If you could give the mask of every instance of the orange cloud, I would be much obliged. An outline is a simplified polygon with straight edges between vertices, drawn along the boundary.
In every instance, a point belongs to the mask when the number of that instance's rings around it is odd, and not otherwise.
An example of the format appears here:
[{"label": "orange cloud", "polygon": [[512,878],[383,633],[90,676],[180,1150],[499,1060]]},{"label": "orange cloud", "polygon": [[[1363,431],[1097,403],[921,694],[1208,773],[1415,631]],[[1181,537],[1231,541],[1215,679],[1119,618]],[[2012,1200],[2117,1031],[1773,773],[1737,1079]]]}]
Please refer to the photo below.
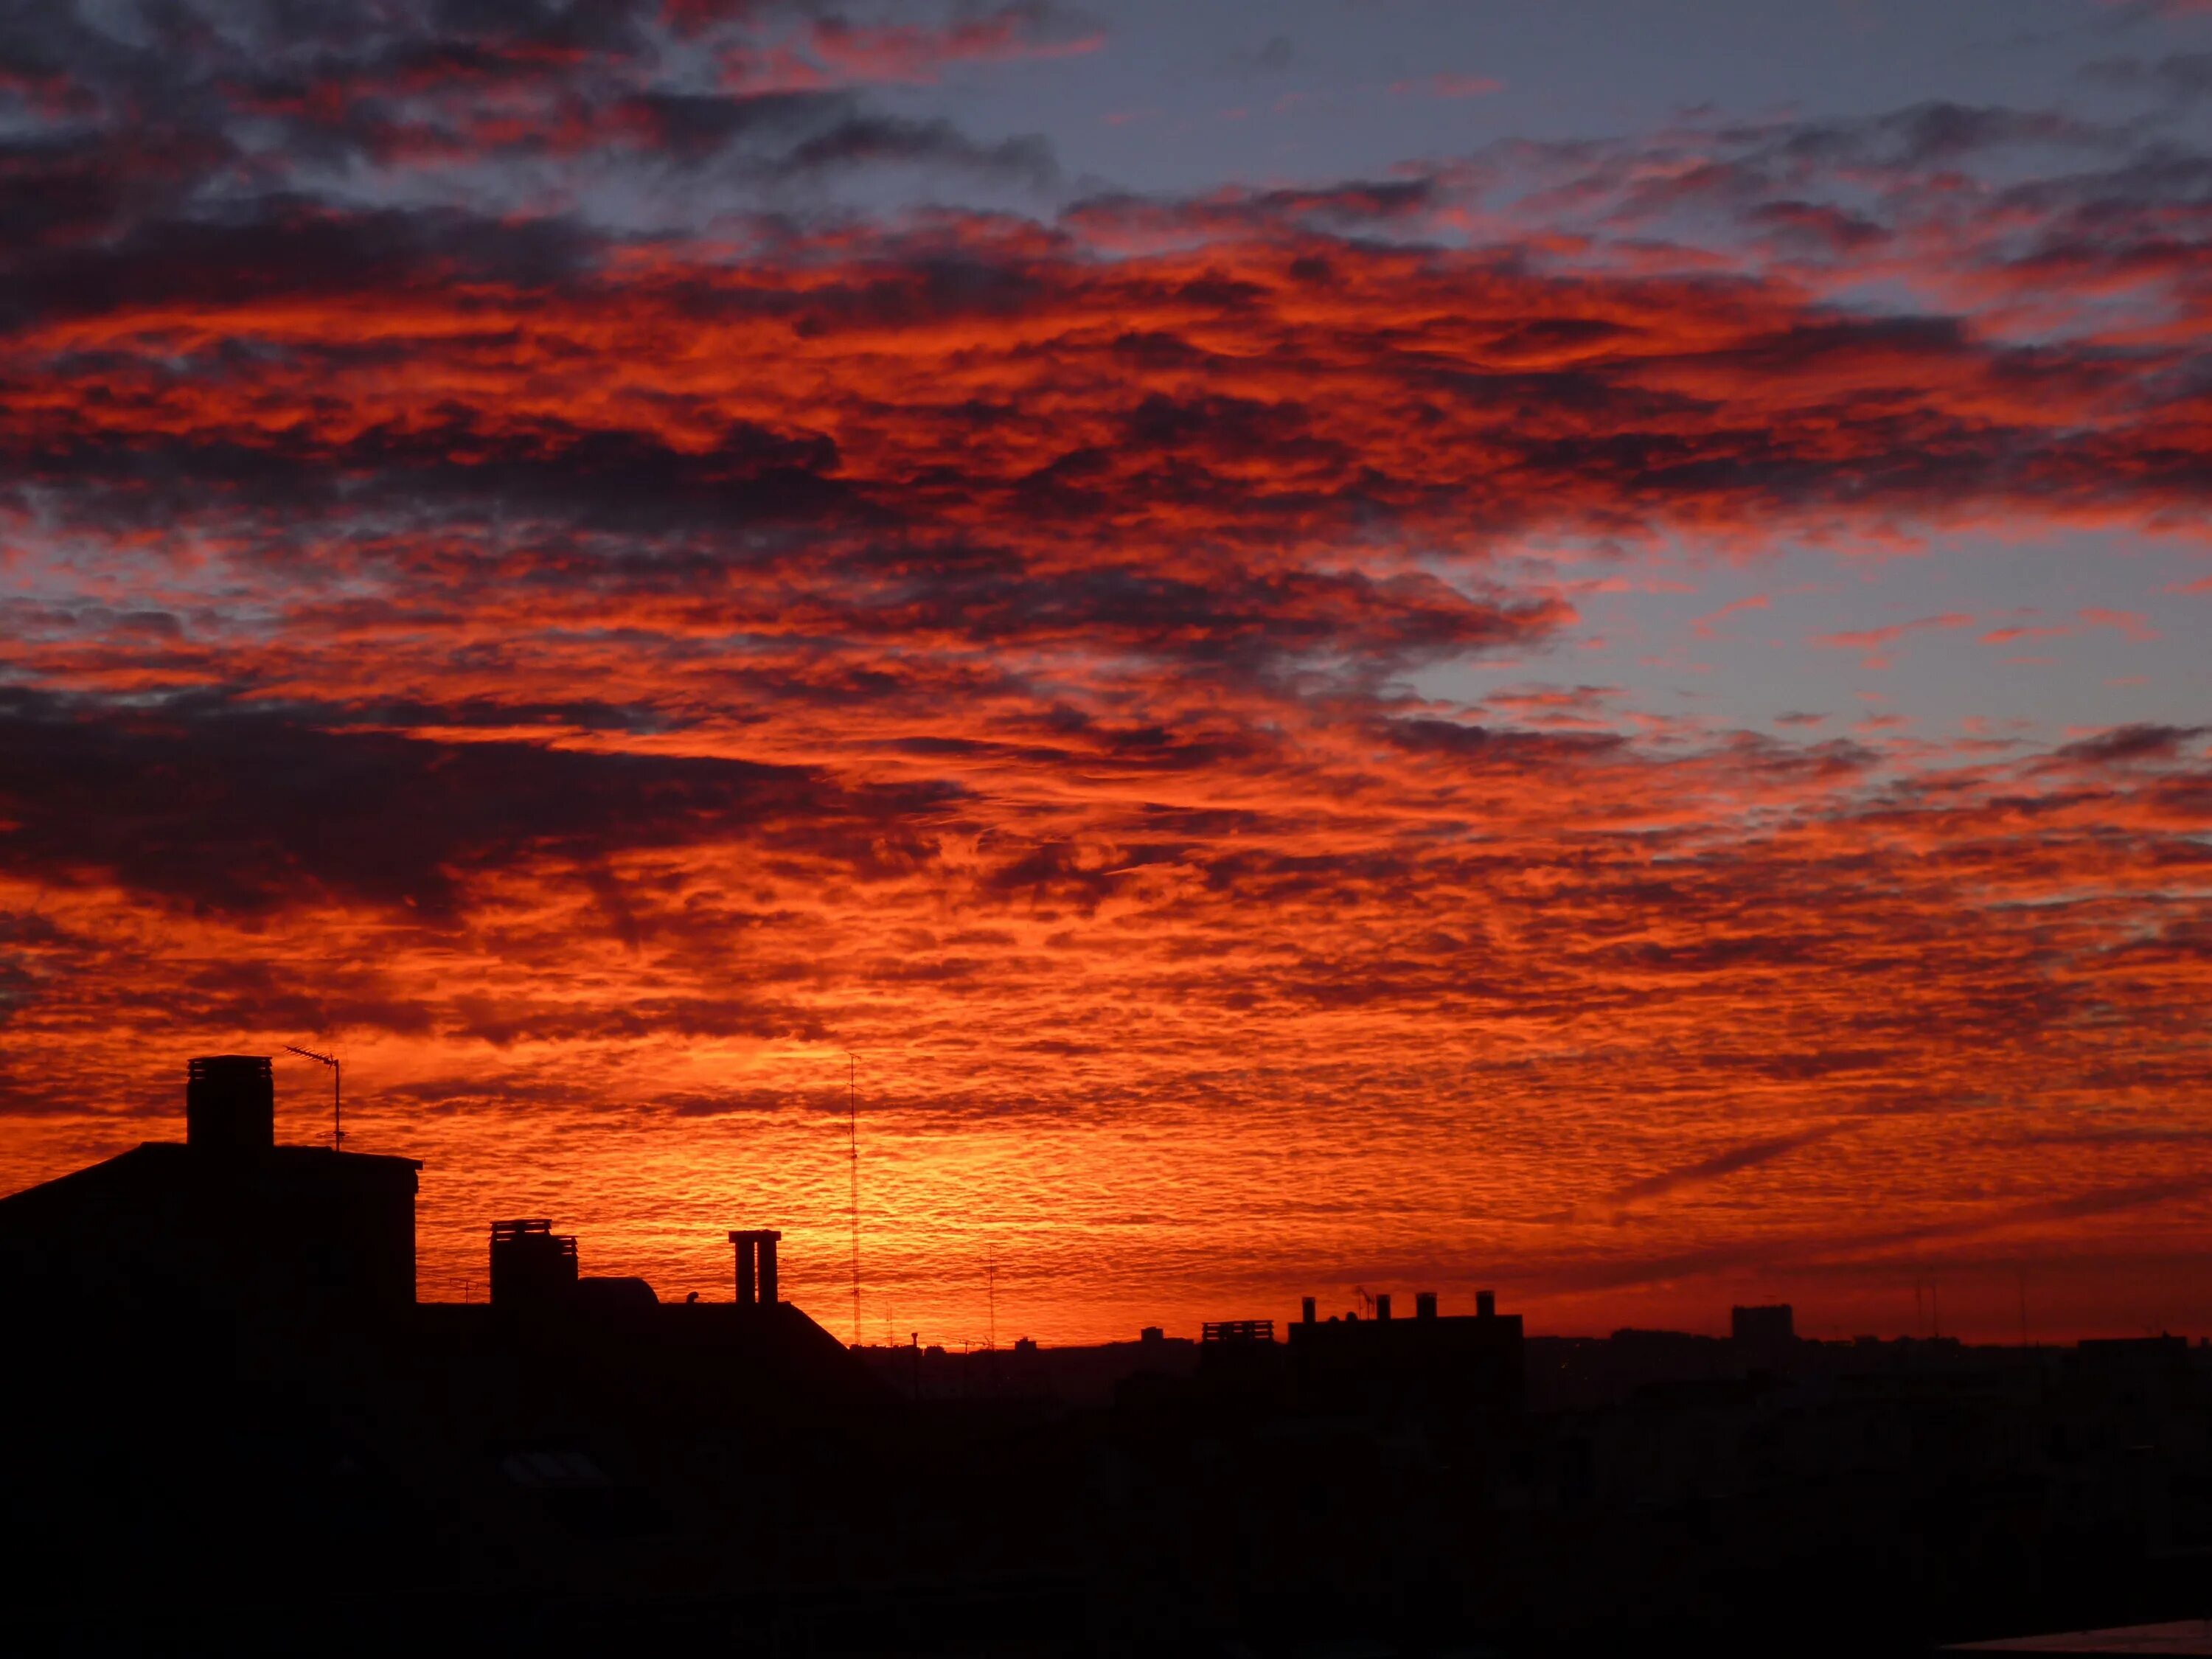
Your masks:
[{"label": "orange cloud", "polygon": [[[489,13],[466,34],[136,64],[131,118],[104,125],[103,59],[37,88],[85,128],[18,152],[0,258],[0,1182],[32,1181],[160,1130],[181,1056],[318,1036],[343,1050],[357,1146],[424,1156],[425,1291],[458,1293],[495,1212],[557,1214],[594,1266],[712,1291],[736,1220],[782,1224],[799,1298],[832,1289],[842,1243],[842,1054],[862,1054],[866,1314],[940,1338],[974,1334],[985,1254],[1000,1261],[1001,1314],[1050,1339],[1276,1306],[1320,1274],[1500,1285],[1553,1322],[1696,1317],[1788,1272],[1867,1304],[1930,1261],[2060,1261],[2097,1249],[2181,1310],[2203,1306],[2212,1200],[2170,1171],[2202,1139],[2212,962],[2212,777],[2200,732],[2143,723],[2031,744],[1938,744],[1888,703],[1853,737],[1796,713],[1784,740],[1607,688],[1535,682],[1585,599],[1639,585],[1559,580],[1534,550],[1892,546],[1934,529],[2187,526],[2206,502],[2196,220],[2077,173],[1984,200],[1953,165],[1960,147],[2066,133],[1973,111],[1818,135],[1884,194],[1879,225],[1789,205],[1719,138],[1525,157],[1541,229],[1468,216],[1476,167],[1163,199],[1099,195],[1046,218],[730,206],[730,179],[780,191],[892,163],[1002,181],[1048,176],[1049,155],[885,113],[830,82],[927,76],[1045,38],[1012,11],[954,34],[806,33],[796,15],[689,3],[574,37]],[[712,198],[693,222],[598,223],[588,190],[540,200],[545,172],[640,203]],[[1906,634],[1980,627],[1963,611],[1812,639],[1880,666]],[[1899,313],[1832,301],[1845,253],[1915,298]],[[1651,232],[1726,204],[1758,257]],[[1512,663],[1518,683],[1477,703],[1437,695],[1429,672]],[[666,79],[663,34],[736,78]],[[2048,1328],[2112,1318],[2092,1274]],[[2015,309],[2094,289],[2164,307]],[[295,1085],[287,1133],[315,1133],[320,1091]],[[2149,635],[2137,613],[2085,609],[2078,623]]]}]

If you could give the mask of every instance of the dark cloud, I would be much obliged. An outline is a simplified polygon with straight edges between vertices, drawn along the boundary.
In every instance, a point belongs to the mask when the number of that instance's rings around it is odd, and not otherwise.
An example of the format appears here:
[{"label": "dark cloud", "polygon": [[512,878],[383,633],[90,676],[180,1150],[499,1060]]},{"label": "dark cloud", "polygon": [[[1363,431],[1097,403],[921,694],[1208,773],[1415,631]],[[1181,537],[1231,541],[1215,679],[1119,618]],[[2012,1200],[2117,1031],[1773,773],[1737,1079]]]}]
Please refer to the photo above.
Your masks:
[{"label": "dark cloud", "polygon": [[[273,189],[306,194],[343,189],[353,176],[439,167],[468,169],[491,188],[512,163],[714,168],[729,181],[763,185],[896,162],[1042,184],[1054,171],[1049,148],[1038,137],[976,140],[947,122],[896,118],[871,110],[850,88],[872,78],[926,78],[936,63],[1049,50],[1078,20],[1042,5],[1014,5],[980,18],[956,7],[860,25],[824,7],[792,3],[684,11],[693,57],[662,49],[660,0],[454,5],[417,0],[374,9],[279,4],[204,8],[186,0],[105,9],[69,1],[16,15],[0,32],[0,82],[46,118],[0,155],[0,181],[10,185],[10,228],[21,239],[91,238],[116,227],[132,206],[147,217],[194,217]],[[697,68],[720,55],[738,84],[703,90]]]},{"label": "dark cloud", "polygon": [[1827,251],[1841,253],[1863,249],[1887,240],[1888,230],[1863,215],[1849,212],[1828,204],[1792,200],[1765,201],[1746,213],[1747,222],[1785,236],[1816,243]]},{"label": "dark cloud", "polygon": [[2172,762],[2185,757],[2186,745],[2212,727],[2180,727],[2155,724],[2131,724],[2062,746],[2056,753],[2058,760],[2100,766],[2140,762]]},{"label": "dark cloud", "polygon": [[[332,211],[298,197],[255,198],[192,219],[155,218],[132,226],[126,235],[37,254],[0,254],[0,327],[20,329],[70,318],[143,308],[210,304],[229,307],[279,295],[290,302],[367,301],[433,285],[481,283],[528,289],[553,288],[578,280],[605,251],[605,243],[569,220],[544,217],[514,223],[449,209]],[[241,356],[234,368],[250,373],[253,360]]]},{"label": "dark cloud", "polygon": [[515,742],[440,743],[377,732],[322,729],[283,713],[198,699],[129,709],[20,691],[1,692],[0,867],[40,880],[106,878],[143,895],[196,909],[243,915],[333,898],[445,923],[464,902],[469,874],[532,860],[584,866],[587,884],[604,890],[603,860],[612,852],[714,839],[802,850],[854,872],[915,866],[933,857],[933,827],[951,802],[944,787],[853,789],[800,768],[568,751]]},{"label": "dark cloud", "polygon": [[783,179],[803,179],[829,171],[886,163],[946,167],[1002,177],[1042,188],[1054,180],[1057,170],[1052,149],[1042,139],[1033,136],[984,143],[974,139],[945,119],[915,120],[884,116],[855,114],[805,138],[763,166],[766,175]]},{"label": "dark cloud", "polygon": [[1832,1137],[1843,1126],[1822,1125],[1793,1133],[1745,1143],[1677,1168],[1662,1170],[1622,1185],[1607,1195],[1609,1203],[1629,1203],[1662,1195],[1685,1187],[1704,1184],[1748,1169],[1771,1163],[1791,1153]]}]

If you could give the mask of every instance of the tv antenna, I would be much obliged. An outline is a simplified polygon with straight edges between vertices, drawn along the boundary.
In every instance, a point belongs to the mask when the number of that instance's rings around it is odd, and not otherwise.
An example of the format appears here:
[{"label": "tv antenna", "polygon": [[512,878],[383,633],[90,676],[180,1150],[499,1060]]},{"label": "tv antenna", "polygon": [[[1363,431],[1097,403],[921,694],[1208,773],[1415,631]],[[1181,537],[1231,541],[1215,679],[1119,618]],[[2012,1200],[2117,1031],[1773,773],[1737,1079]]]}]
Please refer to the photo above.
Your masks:
[{"label": "tv antenna", "polygon": [[333,1126],[331,1133],[332,1147],[333,1151],[342,1151],[344,1134],[342,1126],[341,1076],[339,1061],[335,1058],[295,1045],[286,1044],[287,1051],[331,1067],[333,1078]]},{"label": "tv antenna", "polygon": [[857,1055],[846,1050],[848,1061],[848,1154],[851,1248],[851,1291],[853,1307],[853,1340],[855,1348],[861,1344],[857,1131]]}]

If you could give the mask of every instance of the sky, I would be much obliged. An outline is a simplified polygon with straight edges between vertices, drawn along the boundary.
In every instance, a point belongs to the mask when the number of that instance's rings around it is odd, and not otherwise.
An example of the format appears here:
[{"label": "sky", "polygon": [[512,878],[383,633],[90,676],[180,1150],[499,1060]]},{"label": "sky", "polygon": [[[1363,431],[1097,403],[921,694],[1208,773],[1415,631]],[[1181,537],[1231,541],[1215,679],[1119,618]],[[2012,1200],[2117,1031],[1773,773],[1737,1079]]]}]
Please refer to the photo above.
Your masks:
[{"label": "sky", "polygon": [[2212,6],[2126,0],[1854,3],[809,3],[805,0],[62,0],[0,8],[0,1191],[179,1132],[189,1055],[276,1054],[283,1139],[328,1132],[328,1074],[286,1043],[342,1060],[349,1149],[420,1158],[421,1293],[482,1297],[488,1223],[538,1214],[580,1236],[584,1269],[726,1297],[731,1227],[781,1227],[786,1291],[840,1335],[961,1344],[1099,1340],[1433,1287],[1451,1312],[1491,1286],[1537,1331],[1724,1328],[1731,1303],[1790,1300],[1802,1332],[2046,1339],[2212,1327]]}]

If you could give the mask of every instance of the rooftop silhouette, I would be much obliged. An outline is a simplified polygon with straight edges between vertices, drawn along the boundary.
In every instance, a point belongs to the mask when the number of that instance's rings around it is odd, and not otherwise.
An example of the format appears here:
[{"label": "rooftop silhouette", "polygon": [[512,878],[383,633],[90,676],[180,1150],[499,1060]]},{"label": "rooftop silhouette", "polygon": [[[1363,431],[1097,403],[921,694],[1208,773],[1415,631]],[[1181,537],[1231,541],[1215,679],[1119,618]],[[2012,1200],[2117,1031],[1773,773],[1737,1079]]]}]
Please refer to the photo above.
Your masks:
[{"label": "rooftop silhouette", "polygon": [[1808,1341],[1786,1304],[1733,1309],[1727,1338],[1625,1329],[1605,1340],[1532,1335],[1486,1291],[1462,1311],[1430,1289],[1325,1317],[1311,1296],[1287,1322],[1252,1311],[1087,1349],[848,1348],[781,1295],[779,1228],[732,1226],[729,1299],[664,1303],[644,1279],[587,1273],[588,1243],[541,1216],[489,1222],[489,1303],[417,1304],[413,1288],[414,1161],[282,1144],[268,1061],[228,1054],[189,1066],[183,1142],[150,1144],[0,1201],[0,1276],[19,1358],[4,1374],[10,1523],[25,1639],[80,1651],[160,1645],[378,1652],[431,1638],[558,1652],[707,1644],[796,1652],[1150,1653],[1228,1644],[1289,1656],[1334,1643],[1412,1654],[1479,1641],[1504,1652],[1595,1653],[1675,1639],[1711,1652],[1770,1652],[1778,1627],[1809,1652],[1923,1651],[1935,1640],[2118,1626],[2183,1613],[2212,1535],[2212,1375],[2203,1348],[2169,1336],[2051,1350],[1974,1348],[1954,1340]]}]

